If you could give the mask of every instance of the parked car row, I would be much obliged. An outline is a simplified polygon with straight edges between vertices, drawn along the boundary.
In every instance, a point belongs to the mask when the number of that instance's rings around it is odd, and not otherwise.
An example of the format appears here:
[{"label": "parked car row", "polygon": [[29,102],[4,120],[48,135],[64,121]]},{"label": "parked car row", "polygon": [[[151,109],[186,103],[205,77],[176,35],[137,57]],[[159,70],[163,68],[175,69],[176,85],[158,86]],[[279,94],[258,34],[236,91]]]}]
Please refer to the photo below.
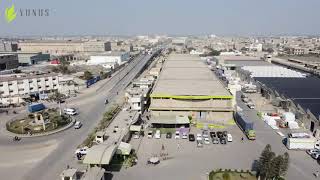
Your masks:
[{"label": "parked car row", "polygon": [[[196,136],[193,134],[189,134],[186,132],[175,131],[174,138],[177,139],[189,139],[189,141],[194,142],[192,141],[197,141],[197,145],[200,146],[203,144],[212,144],[210,143],[217,144],[225,144],[228,142],[232,142],[232,135],[227,132],[228,131],[224,131],[212,132],[214,131],[209,132],[208,130],[203,130],[202,133],[197,133]],[[151,138],[160,139],[161,137],[161,135],[160,130],[156,130],[155,134],[154,132],[150,130],[148,133],[147,137],[151,139]],[[172,133],[168,132],[165,137],[168,139],[170,139],[173,137]]]},{"label": "parked car row", "polygon": [[247,95],[243,94],[241,96],[242,101],[251,109],[255,109],[255,106],[251,99],[249,99]]}]

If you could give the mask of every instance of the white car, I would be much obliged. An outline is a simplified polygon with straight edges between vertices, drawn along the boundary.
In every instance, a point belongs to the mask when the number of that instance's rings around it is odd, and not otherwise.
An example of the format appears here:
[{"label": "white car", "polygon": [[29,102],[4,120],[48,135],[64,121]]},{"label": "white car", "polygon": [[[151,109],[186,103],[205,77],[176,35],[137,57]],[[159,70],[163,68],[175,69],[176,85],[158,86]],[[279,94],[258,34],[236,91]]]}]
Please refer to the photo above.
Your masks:
[{"label": "white car", "polygon": [[88,147],[86,145],[85,147],[77,149],[75,152],[75,154],[81,153],[79,154],[83,155],[86,155],[88,151]]},{"label": "white car", "polygon": [[73,108],[66,108],[63,110],[65,114],[70,115],[72,116],[77,115],[77,111]]},{"label": "white car", "polygon": [[177,131],[175,133],[175,139],[180,139],[180,133],[181,132]]},{"label": "white car", "polygon": [[316,153],[320,153],[320,150],[318,149],[311,149],[306,151],[307,153],[307,154],[311,155]]},{"label": "white car", "polygon": [[204,144],[208,144],[206,145],[210,144],[210,141],[208,137],[205,137],[204,140]]},{"label": "white car", "polygon": [[182,133],[182,139],[188,139],[188,134],[186,133]]},{"label": "white car", "polygon": [[227,140],[228,142],[232,142],[232,135],[228,133],[227,136]]},{"label": "white car", "polygon": [[80,129],[82,127],[82,123],[80,121],[76,121],[75,125],[74,123],[74,128],[76,129]]},{"label": "white car", "polygon": [[135,132],[133,136],[134,139],[139,139],[140,137],[140,136],[139,132]]},{"label": "white car", "polygon": [[198,141],[202,141],[202,135],[199,133],[197,133],[197,137],[196,140]]},{"label": "white car", "polygon": [[160,139],[161,138],[161,134],[160,130],[156,130],[155,137],[154,135],[155,139]]},{"label": "white car", "polygon": [[147,136],[148,138],[152,138],[153,136],[153,131],[149,130],[151,131],[148,131],[148,135]]}]

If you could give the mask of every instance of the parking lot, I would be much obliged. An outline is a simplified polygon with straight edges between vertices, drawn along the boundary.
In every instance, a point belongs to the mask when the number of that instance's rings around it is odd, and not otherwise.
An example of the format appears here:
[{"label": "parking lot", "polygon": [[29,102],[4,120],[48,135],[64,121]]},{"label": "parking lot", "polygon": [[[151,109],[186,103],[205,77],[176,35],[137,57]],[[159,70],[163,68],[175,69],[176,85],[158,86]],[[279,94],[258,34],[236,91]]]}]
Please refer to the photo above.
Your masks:
[{"label": "parking lot", "polygon": [[[280,136],[260,119],[257,116],[257,111],[249,109],[245,104],[241,103],[240,97],[237,98],[238,103],[244,111],[254,122],[257,138],[255,141],[248,140],[237,125],[230,126],[226,129],[217,129],[212,131],[227,131],[232,134],[233,140],[225,145],[221,144],[213,144],[205,145],[201,148],[197,147],[196,141],[191,142],[187,139],[175,139],[173,134],[171,139],[166,138],[165,134],[162,134],[160,139],[151,138],[147,138],[147,131],[144,137],[140,137],[140,139],[132,139],[130,142],[137,151],[138,159],[138,164],[128,169],[123,169],[119,172],[113,172],[113,180],[119,180],[129,178],[134,180],[147,179],[174,179],[189,180],[200,179],[207,180],[207,173],[214,169],[220,168],[231,169],[252,169],[255,160],[257,160],[266,144],[270,144],[274,152],[278,154],[282,154],[287,151],[290,153],[290,164],[287,176],[288,180],[314,179],[313,173],[319,170],[319,164],[314,160],[304,151],[289,151],[282,143],[282,137]],[[156,155],[158,156],[162,153],[167,154],[167,160],[160,159],[159,165],[148,165],[147,162],[149,158]],[[201,133],[201,130],[192,127],[190,133],[194,134]],[[240,141],[243,136],[245,141]]]}]

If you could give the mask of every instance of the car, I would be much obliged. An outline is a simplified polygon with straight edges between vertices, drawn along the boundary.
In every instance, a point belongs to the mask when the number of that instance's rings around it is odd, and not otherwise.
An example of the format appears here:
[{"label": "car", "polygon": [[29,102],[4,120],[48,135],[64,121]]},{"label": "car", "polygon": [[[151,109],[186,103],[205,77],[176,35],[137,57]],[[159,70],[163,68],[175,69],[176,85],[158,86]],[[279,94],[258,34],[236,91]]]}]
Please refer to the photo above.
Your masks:
[{"label": "car", "polygon": [[119,127],[118,126],[114,126],[114,128],[113,132],[116,133],[119,129]]},{"label": "car", "polygon": [[216,137],[216,133],[214,132],[210,132],[210,137],[212,138]]},{"label": "car", "polygon": [[75,155],[76,154],[80,153],[82,155],[86,155],[88,151],[89,148],[86,146],[81,148],[80,148],[75,151]]},{"label": "car", "polygon": [[80,129],[82,127],[82,123],[80,121],[76,121],[74,125],[75,130],[76,129]]},{"label": "car", "polygon": [[77,115],[77,113],[76,109],[72,108],[66,108],[63,110],[65,114],[73,116]]},{"label": "car", "polygon": [[223,133],[222,131],[223,137],[227,137],[228,132],[227,131],[223,131]]},{"label": "car", "polygon": [[226,140],[223,136],[221,139],[220,137],[220,144],[226,144]]},{"label": "car", "polygon": [[208,130],[203,130],[202,135],[204,137],[209,137],[209,133]]},{"label": "car", "polygon": [[180,133],[181,132],[177,131],[175,133],[175,139],[180,139]]},{"label": "car", "polygon": [[232,135],[228,133],[227,136],[227,138],[228,142],[232,142]]},{"label": "car", "polygon": [[190,142],[195,141],[195,137],[194,134],[189,134],[189,141],[192,141]]},{"label": "car", "polygon": [[204,137],[204,144],[208,144],[206,145],[210,144],[210,141],[208,137]]},{"label": "car", "polygon": [[318,149],[311,149],[306,151],[307,153],[307,154],[311,155],[315,153],[320,153],[320,150]]},{"label": "car", "polygon": [[215,144],[219,144],[219,138],[215,137],[213,138],[212,139],[212,143]]},{"label": "car", "polygon": [[255,105],[251,102],[248,102],[247,105],[250,109],[255,109]]},{"label": "car", "polygon": [[149,130],[151,131],[148,131],[147,137],[150,138],[154,137],[153,136],[153,131]]},{"label": "car", "polygon": [[188,139],[188,134],[184,132],[183,134],[182,132],[182,139]]},{"label": "car", "polygon": [[109,103],[108,99],[105,99],[105,104],[108,104]]},{"label": "car", "polygon": [[197,140],[202,141],[202,135],[199,133],[197,133],[197,137],[196,140],[199,141]]},{"label": "car", "polygon": [[320,157],[320,153],[313,153],[312,155],[311,153],[311,157],[314,159],[319,159]]},{"label": "car", "polygon": [[223,137],[223,133],[220,131],[217,132],[217,137],[219,138]]},{"label": "car", "polygon": [[139,132],[135,132],[133,136],[134,139],[139,139],[140,137],[140,136]]},{"label": "car", "polygon": [[154,134],[155,139],[160,139],[161,138],[161,134],[160,130],[156,130],[155,136]]},{"label": "car", "polygon": [[171,139],[172,137],[172,133],[168,132],[167,134],[166,132],[166,137],[167,139]]},{"label": "car", "polygon": [[197,140],[196,143],[197,143],[197,147],[203,147],[203,143],[202,140]]}]

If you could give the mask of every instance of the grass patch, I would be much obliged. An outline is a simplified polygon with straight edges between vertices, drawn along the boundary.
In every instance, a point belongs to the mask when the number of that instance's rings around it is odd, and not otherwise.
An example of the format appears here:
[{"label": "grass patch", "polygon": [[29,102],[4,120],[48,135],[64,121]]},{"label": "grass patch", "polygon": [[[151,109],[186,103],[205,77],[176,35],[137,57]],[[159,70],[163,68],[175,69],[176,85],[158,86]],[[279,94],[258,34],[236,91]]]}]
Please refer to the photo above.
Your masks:
[{"label": "grass patch", "polygon": [[103,114],[103,117],[99,124],[88,136],[84,141],[82,141],[84,142],[77,147],[82,147],[86,146],[91,147],[93,146],[93,140],[94,142],[96,132],[99,131],[106,129],[112,121],[116,114],[121,110],[119,105],[114,105],[116,106],[112,107],[107,111]]},{"label": "grass patch", "polygon": [[[35,114],[33,113],[28,114],[26,117],[9,122],[6,125],[7,130],[14,133],[19,134],[27,134],[29,131],[33,134],[41,133],[45,132],[49,132],[63,127],[70,123],[72,121],[70,117],[63,115],[61,117],[57,109],[46,109],[42,111]],[[43,123],[37,124],[35,124],[35,116],[36,114],[41,115],[46,123],[45,124],[45,128],[44,130]]]},{"label": "grass patch", "polygon": [[[207,125],[209,129],[222,129],[227,128],[225,126],[216,124],[209,124]],[[205,127],[203,123],[197,123],[196,126],[197,128],[201,129]]]}]

